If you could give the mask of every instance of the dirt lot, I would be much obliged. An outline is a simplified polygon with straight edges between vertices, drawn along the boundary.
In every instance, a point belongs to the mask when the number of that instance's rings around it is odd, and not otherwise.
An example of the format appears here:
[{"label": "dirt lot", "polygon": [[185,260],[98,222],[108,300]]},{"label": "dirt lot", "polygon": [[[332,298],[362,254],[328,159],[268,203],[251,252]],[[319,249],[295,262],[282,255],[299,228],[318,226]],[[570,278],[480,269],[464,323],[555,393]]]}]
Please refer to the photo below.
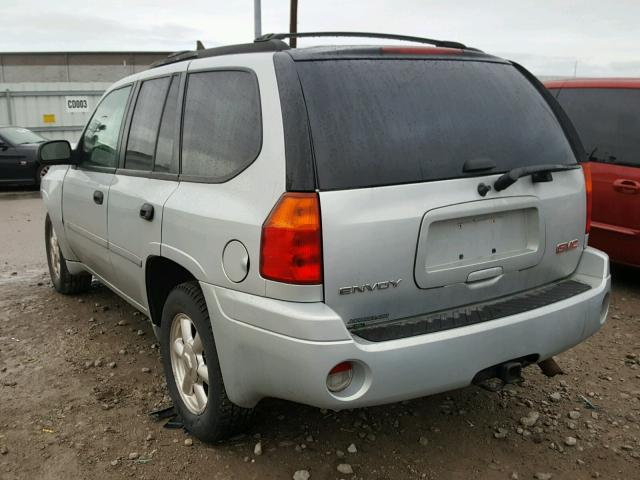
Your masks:
[{"label": "dirt lot", "polygon": [[[0,192],[0,479],[23,479],[154,478],[291,479],[298,470],[308,471],[312,479],[525,479],[640,478],[640,276],[637,271],[614,269],[613,305],[606,327],[592,339],[557,358],[568,374],[548,380],[534,366],[525,370],[526,383],[496,394],[474,387],[394,405],[335,413],[275,400],[261,402],[251,431],[223,445],[203,445],[180,430],[168,430],[148,416],[149,412],[169,404],[157,344],[146,319],[97,282],[88,294],[66,297],[54,293],[46,273],[42,240],[43,208],[36,192]],[[259,442],[262,454],[254,453]],[[308,478],[302,472],[294,478]]]}]

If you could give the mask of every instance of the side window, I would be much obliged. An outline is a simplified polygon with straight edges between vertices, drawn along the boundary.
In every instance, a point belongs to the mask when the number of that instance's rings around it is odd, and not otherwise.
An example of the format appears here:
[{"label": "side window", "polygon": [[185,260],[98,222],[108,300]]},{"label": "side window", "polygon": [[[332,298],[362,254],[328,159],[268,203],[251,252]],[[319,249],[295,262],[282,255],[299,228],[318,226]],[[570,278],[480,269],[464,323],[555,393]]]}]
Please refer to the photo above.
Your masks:
[{"label": "side window", "polygon": [[170,76],[143,82],[139,92],[131,123],[125,156],[124,169],[152,171],[153,157],[159,125],[166,94],[170,81]]},{"label": "side window", "polygon": [[592,159],[596,161],[634,166],[640,166],[640,101],[640,89],[565,88],[560,91],[558,100],[572,121],[582,140],[586,151],[592,154]]},{"label": "side window", "polygon": [[174,75],[171,83],[163,111],[155,154],[155,158],[154,171],[178,173],[177,158],[173,158],[173,150],[175,134],[175,125],[178,108],[178,99],[179,77]]},{"label": "side window", "polygon": [[253,74],[243,71],[214,71],[189,74],[188,79],[182,133],[182,175],[204,177],[214,180],[224,181],[242,170],[255,160],[261,148],[262,132],[260,102],[257,81]]},{"label": "side window", "polygon": [[128,86],[111,92],[104,98],[95,111],[86,129],[78,149],[79,155],[79,164],[86,166],[109,167],[117,167],[117,150],[119,134],[131,88]]}]

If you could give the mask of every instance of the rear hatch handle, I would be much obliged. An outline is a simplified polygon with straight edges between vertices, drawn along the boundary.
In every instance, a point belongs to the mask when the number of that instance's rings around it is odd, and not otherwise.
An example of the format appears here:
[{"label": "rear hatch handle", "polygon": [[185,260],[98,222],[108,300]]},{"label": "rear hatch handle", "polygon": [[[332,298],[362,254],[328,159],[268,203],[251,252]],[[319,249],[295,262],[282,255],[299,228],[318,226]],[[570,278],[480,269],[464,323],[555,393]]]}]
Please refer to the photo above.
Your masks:
[{"label": "rear hatch handle", "polygon": [[504,190],[516,182],[519,178],[531,175],[534,182],[547,182],[553,180],[551,173],[560,171],[573,170],[581,167],[577,164],[568,165],[564,164],[542,164],[540,165],[536,165],[512,169],[499,177],[494,184],[494,188],[496,191],[500,191]]}]

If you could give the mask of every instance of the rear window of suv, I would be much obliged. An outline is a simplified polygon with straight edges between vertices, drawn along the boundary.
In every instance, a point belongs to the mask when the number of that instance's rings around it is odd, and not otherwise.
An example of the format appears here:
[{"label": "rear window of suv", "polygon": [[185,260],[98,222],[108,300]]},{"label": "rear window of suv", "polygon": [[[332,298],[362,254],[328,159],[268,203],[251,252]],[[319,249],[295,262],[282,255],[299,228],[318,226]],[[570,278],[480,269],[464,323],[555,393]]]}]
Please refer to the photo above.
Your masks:
[{"label": "rear window of suv", "polygon": [[592,152],[592,159],[603,162],[635,166],[640,166],[640,89],[570,88],[565,88],[560,91],[557,98],[576,128],[587,152]]},{"label": "rear window of suv", "polygon": [[262,142],[262,124],[260,102],[257,79],[254,74],[247,71],[208,71],[189,74],[188,78],[182,130],[182,174],[188,177],[195,177],[217,182],[225,181],[237,174],[254,161],[260,151]]},{"label": "rear window of suv", "polygon": [[513,168],[545,163],[563,164],[576,162],[573,151],[556,117],[544,98],[528,80],[511,65],[490,62],[431,60],[360,59],[296,62],[307,108],[315,158],[319,189],[326,190],[356,188],[449,179],[473,175],[463,173],[462,168],[467,159],[490,158],[496,166],[492,173],[504,172]]}]

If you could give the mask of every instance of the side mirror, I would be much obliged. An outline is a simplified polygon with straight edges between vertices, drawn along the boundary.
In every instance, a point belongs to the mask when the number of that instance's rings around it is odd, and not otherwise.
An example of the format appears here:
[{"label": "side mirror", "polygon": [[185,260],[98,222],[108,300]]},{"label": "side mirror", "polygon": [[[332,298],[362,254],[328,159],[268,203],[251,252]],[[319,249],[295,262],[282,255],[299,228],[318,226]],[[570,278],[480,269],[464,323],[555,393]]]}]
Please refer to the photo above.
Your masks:
[{"label": "side mirror", "polygon": [[9,148],[9,145],[5,143],[6,142],[0,140],[0,150],[5,151]]},{"label": "side mirror", "polygon": [[69,142],[65,140],[54,140],[42,143],[39,147],[37,156],[40,164],[45,165],[62,165],[75,163],[72,160],[72,150]]}]

